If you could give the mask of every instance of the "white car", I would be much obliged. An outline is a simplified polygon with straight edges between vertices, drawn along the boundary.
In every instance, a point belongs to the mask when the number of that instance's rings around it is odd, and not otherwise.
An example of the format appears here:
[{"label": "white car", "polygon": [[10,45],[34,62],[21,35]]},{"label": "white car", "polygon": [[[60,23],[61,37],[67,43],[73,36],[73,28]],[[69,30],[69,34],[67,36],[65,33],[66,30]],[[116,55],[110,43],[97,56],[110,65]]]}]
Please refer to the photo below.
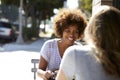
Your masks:
[{"label": "white car", "polygon": [[15,40],[15,33],[14,29],[13,29],[11,24],[7,22],[0,22],[0,39],[11,40]]}]

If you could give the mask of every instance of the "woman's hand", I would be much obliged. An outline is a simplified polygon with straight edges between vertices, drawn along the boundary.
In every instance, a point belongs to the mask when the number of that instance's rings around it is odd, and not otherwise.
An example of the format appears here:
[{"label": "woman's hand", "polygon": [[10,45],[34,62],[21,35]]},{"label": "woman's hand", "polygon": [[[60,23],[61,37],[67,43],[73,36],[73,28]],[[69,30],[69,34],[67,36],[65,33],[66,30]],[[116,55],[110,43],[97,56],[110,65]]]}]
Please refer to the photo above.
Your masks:
[{"label": "woman's hand", "polygon": [[53,78],[54,73],[52,71],[48,70],[46,71],[45,72],[44,77],[45,79],[43,80],[49,80],[52,76]]},{"label": "woman's hand", "polygon": [[37,75],[44,80],[49,80],[49,78],[53,77],[54,73],[53,72],[49,70],[46,71],[39,69],[37,71]]}]

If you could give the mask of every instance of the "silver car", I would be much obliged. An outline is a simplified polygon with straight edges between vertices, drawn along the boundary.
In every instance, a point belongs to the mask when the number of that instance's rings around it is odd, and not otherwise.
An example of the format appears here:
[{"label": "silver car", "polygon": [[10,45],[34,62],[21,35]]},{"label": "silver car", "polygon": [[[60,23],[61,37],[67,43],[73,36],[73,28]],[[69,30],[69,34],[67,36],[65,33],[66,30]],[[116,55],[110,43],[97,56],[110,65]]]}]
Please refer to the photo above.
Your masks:
[{"label": "silver car", "polygon": [[7,22],[0,22],[0,39],[11,40],[15,40],[16,36],[15,38],[15,33],[14,29],[13,29],[11,24]]}]

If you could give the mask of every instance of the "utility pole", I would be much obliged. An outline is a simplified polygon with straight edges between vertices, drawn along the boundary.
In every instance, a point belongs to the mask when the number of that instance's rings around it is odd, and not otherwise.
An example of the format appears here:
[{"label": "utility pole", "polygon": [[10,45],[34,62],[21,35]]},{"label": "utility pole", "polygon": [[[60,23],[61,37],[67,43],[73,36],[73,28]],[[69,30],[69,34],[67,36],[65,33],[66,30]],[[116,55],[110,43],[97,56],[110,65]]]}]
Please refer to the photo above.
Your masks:
[{"label": "utility pole", "polygon": [[19,33],[16,43],[21,44],[23,44],[24,43],[22,33],[22,16],[23,4],[23,0],[20,0],[19,15]]}]

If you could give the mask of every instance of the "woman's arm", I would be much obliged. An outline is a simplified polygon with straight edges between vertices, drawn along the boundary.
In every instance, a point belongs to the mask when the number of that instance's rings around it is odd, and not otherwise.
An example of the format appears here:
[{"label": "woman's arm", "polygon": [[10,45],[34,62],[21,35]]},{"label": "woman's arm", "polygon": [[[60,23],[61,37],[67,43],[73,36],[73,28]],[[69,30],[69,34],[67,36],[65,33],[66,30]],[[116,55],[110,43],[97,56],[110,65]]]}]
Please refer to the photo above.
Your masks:
[{"label": "woman's arm", "polygon": [[41,55],[40,58],[38,69],[37,72],[38,76],[44,79],[45,80],[46,80],[45,77],[46,79],[45,75],[45,71],[48,63],[47,62]]},{"label": "woman's arm", "polygon": [[47,66],[48,64],[46,60],[41,56],[40,58],[39,65],[39,70],[38,68],[37,73],[39,77],[45,79],[43,80],[48,80],[52,75],[53,77],[53,72],[48,70],[46,71]]},{"label": "woman's arm", "polygon": [[48,62],[41,56],[40,55],[39,67],[39,69],[41,69],[45,71],[48,65]]},{"label": "woman's arm", "polygon": [[61,68],[58,72],[58,74],[56,78],[56,80],[67,80],[65,76],[65,74]]}]

